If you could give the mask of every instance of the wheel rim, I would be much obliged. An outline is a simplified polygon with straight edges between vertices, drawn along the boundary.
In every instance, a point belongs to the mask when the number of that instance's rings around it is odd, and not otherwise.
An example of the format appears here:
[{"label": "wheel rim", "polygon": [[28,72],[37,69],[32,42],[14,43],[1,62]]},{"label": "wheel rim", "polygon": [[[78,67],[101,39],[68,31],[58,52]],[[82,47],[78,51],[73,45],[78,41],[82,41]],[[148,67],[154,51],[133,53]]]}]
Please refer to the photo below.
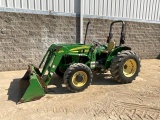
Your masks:
[{"label": "wheel rim", "polygon": [[137,68],[137,64],[135,60],[133,59],[129,59],[124,63],[123,70],[123,74],[127,77],[132,77],[135,73]]},{"label": "wheel rim", "polygon": [[[78,71],[73,75],[72,80],[72,84],[73,82],[74,86],[79,87],[81,87],[85,85],[87,81],[88,78],[86,73],[83,71]],[[77,80],[78,75],[79,76],[81,76],[82,80],[80,81]]]}]

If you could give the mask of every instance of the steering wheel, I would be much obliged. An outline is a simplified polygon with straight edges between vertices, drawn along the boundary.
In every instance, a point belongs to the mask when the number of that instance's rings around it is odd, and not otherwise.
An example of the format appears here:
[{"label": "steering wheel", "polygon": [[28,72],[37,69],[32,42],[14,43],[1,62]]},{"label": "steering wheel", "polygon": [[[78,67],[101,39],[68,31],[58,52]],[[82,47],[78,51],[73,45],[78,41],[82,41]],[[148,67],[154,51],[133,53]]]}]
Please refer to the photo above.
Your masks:
[{"label": "steering wheel", "polygon": [[95,41],[92,41],[95,46],[102,46],[102,44],[101,44],[97,41],[93,40]]}]

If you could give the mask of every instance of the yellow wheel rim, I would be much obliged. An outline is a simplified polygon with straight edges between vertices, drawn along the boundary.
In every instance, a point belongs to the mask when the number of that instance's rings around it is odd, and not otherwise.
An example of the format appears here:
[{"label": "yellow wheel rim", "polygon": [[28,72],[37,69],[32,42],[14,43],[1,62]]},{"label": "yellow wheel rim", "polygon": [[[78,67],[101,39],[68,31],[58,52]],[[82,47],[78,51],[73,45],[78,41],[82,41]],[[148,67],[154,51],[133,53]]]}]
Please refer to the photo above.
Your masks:
[{"label": "yellow wheel rim", "polygon": [[[88,79],[88,78],[87,74],[83,71],[77,71],[72,77],[72,84],[73,82],[74,86],[79,87],[81,87],[85,85]],[[81,80],[77,80],[79,79],[76,77],[80,76],[81,78]]]},{"label": "yellow wheel rim", "polygon": [[132,77],[135,73],[137,68],[137,64],[135,60],[133,59],[129,59],[124,63],[123,70],[123,74],[127,77]]}]

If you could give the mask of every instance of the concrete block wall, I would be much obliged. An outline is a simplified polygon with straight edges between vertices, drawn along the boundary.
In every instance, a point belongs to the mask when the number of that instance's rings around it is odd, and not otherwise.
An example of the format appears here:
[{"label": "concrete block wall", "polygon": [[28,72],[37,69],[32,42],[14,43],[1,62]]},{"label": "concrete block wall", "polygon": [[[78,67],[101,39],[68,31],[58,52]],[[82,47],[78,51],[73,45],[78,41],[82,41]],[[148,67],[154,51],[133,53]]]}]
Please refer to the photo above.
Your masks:
[{"label": "concrete block wall", "polygon": [[[27,69],[27,65],[32,63],[38,66],[46,51],[49,46],[54,43],[74,43],[79,42],[80,24],[79,17],[54,16],[48,15],[25,14],[17,13],[10,13],[0,12],[0,71],[16,70]],[[160,24],[155,24],[132,22],[126,22],[126,44],[132,47],[135,52],[142,58],[157,58],[160,53]],[[85,28],[88,21],[90,20],[91,24],[89,28],[87,40],[89,44],[92,40],[97,40],[105,44],[106,40],[105,36],[107,36],[109,31],[109,25],[111,22],[110,20],[100,19],[89,19],[85,18],[84,21],[84,35],[85,33]],[[118,25],[114,28],[115,38],[114,38],[117,42],[119,35],[117,34],[120,30],[120,25]]]},{"label": "concrete block wall", "polygon": [[80,21],[78,20],[80,19],[71,17],[55,16],[40,15],[11,13],[4,13],[0,12],[0,71],[26,69],[28,64],[32,63],[38,66],[46,51],[49,46],[54,43],[74,43],[79,40],[79,35],[75,35],[80,33],[79,32],[79,23],[76,23]]}]

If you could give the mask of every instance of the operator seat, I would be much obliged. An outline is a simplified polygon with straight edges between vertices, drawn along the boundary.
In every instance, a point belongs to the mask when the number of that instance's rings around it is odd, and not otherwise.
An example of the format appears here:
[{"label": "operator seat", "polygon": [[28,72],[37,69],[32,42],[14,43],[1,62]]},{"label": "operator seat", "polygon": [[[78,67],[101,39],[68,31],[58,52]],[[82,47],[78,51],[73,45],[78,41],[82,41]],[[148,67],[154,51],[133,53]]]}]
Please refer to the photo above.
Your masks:
[{"label": "operator seat", "polygon": [[115,47],[115,42],[114,41],[110,41],[108,44],[107,49],[102,51],[102,53],[108,53],[112,51]]}]

